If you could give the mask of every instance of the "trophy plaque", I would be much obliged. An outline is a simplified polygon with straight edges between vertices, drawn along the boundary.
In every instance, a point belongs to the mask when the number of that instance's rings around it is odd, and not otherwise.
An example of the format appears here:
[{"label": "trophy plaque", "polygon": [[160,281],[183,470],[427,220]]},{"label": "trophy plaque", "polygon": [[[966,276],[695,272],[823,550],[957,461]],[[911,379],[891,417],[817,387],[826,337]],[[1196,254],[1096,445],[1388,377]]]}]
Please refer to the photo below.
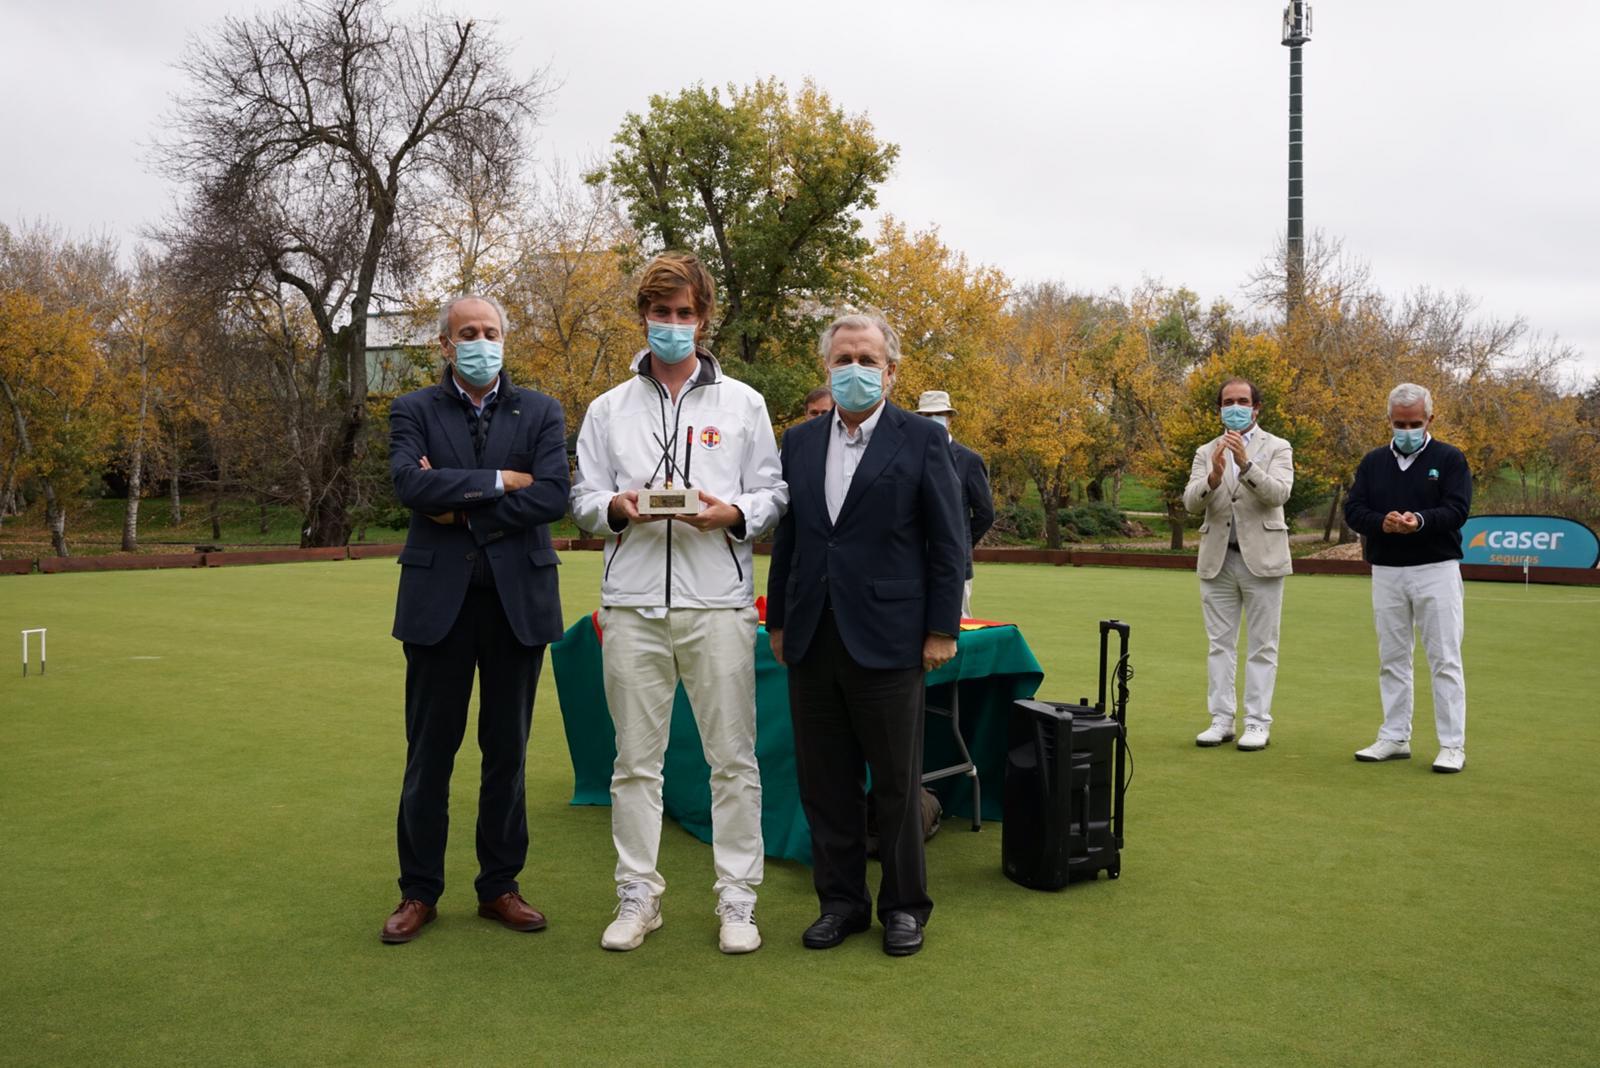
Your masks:
[{"label": "trophy plaque", "polygon": [[[705,508],[699,492],[689,481],[689,471],[692,461],[694,429],[691,425],[686,436],[684,458],[681,468],[677,466],[675,450],[669,451],[664,442],[662,459],[656,467],[659,472],[664,465],[666,473],[666,483],[660,487],[646,486],[638,491],[637,510],[642,515],[696,515]],[[676,488],[673,483],[674,472],[681,474],[683,485]]]},{"label": "trophy plaque", "polygon": [[676,488],[669,485],[661,488],[638,490],[637,510],[642,515],[678,515],[699,513],[704,507],[698,490],[690,487]]}]

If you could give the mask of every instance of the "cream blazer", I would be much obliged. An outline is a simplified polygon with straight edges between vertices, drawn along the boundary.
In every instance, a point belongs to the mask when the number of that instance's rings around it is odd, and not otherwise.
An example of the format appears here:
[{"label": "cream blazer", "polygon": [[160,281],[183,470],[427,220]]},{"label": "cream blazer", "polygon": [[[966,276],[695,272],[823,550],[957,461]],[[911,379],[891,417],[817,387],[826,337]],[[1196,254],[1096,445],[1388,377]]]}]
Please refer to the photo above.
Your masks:
[{"label": "cream blazer", "polygon": [[1213,578],[1220,572],[1227,552],[1229,520],[1231,516],[1244,564],[1253,575],[1264,578],[1290,575],[1292,570],[1287,527],[1282,507],[1291,494],[1294,476],[1291,443],[1256,426],[1245,449],[1250,463],[1241,478],[1237,466],[1224,468],[1222,480],[1214,491],[1208,484],[1213,453],[1221,446],[1221,435],[1196,449],[1189,481],[1182,496],[1185,509],[1192,514],[1204,514],[1196,571],[1203,578]]}]

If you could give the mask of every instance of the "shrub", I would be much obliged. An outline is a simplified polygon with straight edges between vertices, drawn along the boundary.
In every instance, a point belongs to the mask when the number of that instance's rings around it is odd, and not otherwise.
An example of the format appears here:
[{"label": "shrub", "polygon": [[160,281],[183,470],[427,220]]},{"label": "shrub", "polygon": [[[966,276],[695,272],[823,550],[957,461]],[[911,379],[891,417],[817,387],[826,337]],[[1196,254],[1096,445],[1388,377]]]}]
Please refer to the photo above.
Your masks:
[{"label": "shrub", "polygon": [[1069,531],[1080,537],[1088,539],[1122,537],[1128,533],[1127,520],[1121,511],[1104,501],[1090,501],[1062,509],[1058,513],[1058,520],[1062,528],[1064,537]]},{"label": "shrub", "polygon": [[1042,509],[1036,505],[1019,503],[1003,506],[997,510],[995,525],[997,530],[1018,540],[1027,541],[1036,541],[1043,535],[1044,517]]}]

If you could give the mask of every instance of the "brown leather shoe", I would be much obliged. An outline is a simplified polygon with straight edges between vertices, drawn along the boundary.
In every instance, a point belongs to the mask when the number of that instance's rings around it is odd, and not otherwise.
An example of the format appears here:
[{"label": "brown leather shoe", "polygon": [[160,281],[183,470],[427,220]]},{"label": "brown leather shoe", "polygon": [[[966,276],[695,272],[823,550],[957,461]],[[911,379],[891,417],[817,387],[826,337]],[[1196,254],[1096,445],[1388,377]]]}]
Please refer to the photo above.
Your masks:
[{"label": "brown leather shoe", "polygon": [[417,937],[423,926],[435,919],[437,914],[436,907],[415,899],[403,899],[384,924],[380,937],[382,942],[388,944],[397,944],[406,943]]},{"label": "brown leather shoe", "polygon": [[516,892],[507,892],[491,901],[479,903],[478,916],[492,919],[513,930],[527,932],[544,930],[547,925],[546,917],[536,909],[532,907]]}]

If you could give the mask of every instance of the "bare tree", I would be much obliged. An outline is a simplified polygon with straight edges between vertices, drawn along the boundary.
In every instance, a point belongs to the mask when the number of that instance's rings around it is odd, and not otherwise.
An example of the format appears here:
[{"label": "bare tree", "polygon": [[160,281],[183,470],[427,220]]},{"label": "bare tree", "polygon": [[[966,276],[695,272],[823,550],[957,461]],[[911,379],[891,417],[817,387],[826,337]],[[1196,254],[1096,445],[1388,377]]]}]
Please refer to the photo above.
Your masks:
[{"label": "bare tree", "polygon": [[311,545],[338,545],[348,541],[355,490],[352,470],[367,426],[367,314],[384,289],[398,293],[418,268],[417,228],[425,207],[465,174],[479,184],[513,183],[524,151],[525,132],[545,99],[543,76],[513,77],[506,54],[481,23],[430,16],[392,18],[383,0],[330,0],[245,19],[231,18],[191,47],[181,64],[191,86],[178,100],[172,135],[159,148],[159,160],[190,189],[187,201],[163,234],[186,285],[221,296],[295,300],[314,323],[324,365],[314,398],[334,427],[302,466],[312,477],[302,542]]}]

